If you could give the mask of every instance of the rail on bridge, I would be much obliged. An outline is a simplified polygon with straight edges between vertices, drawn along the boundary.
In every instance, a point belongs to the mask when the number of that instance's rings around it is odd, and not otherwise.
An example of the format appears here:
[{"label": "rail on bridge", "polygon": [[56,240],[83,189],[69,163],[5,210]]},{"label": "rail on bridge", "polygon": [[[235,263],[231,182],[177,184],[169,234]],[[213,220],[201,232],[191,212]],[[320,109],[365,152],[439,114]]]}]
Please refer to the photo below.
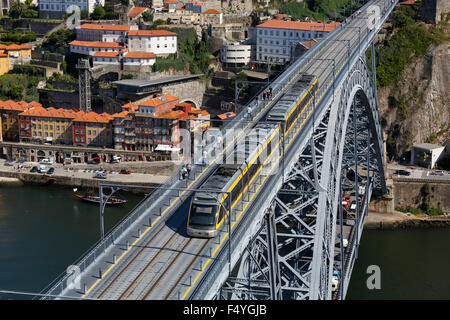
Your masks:
[{"label": "rail on bridge", "polygon": [[[190,196],[220,164],[218,160],[228,156],[254,125],[264,117],[265,113],[291,93],[297,80],[306,73],[318,75],[320,87],[308,107],[304,109],[290,132],[279,141],[283,148],[279,161],[281,169],[259,178],[248,189],[246,200],[240,212],[232,213],[228,222],[234,226],[221,231],[221,236],[206,242],[193,241],[202,247],[177,277],[178,283],[163,297],[173,299],[321,299],[344,298],[357,252],[363,224],[372,192],[385,192],[381,132],[377,107],[375,80],[366,65],[365,50],[371,45],[376,34],[397,2],[377,0],[367,3],[356,16],[337,27],[303,57],[294,62],[272,84],[274,94],[271,100],[263,102],[256,98],[249,103],[253,114],[242,112],[222,130],[226,146],[206,165],[194,165],[191,179],[180,181],[177,173],[140,204],[117,226],[74,264],[84,285],[81,289],[73,286],[73,272],[64,273],[43,291],[50,297],[65,296],[91,297],[107,281],[111,281],[142,252],[141,244],[151,240]],[[172,278],[173,267],[161,273],[156,281],[163,284]],[[167,241],[185,243],[175,230]],[[343,197],[347,197],[352,205],[348,208],[343,205]],[[379,8],[380,18],[370,21]]]}]

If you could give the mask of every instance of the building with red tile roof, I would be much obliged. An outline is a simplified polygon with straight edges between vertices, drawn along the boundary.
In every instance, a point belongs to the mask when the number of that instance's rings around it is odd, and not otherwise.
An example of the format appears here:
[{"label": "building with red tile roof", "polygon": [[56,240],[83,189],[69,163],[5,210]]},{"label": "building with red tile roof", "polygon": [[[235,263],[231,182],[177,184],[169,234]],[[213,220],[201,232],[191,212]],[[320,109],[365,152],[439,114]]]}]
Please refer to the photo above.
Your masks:
[{"label": "building with red tile roof", "polygon": [[85,41],[75,40],[69,43],[71,52],[87,55],[92,55],[96,52],[101,52],[99,51],[107,52],[111,52],[115,51],[118,52],[125,48],[124,46],[116,42],[109,42],[89,41]]},{"label": "building with red tile roof", "polygon": [[142,13],[146,12],[150,9],[149,8],[143,7],[133,7],[128,14],[128,17],[132,19],[135,19],[140,17],[141,15],[142,17]]},{"label": "building with red tile roof", "polygon": [[256,26],[256,33],[257,37],[256,46],[256,60],[262,63],[265,63],[269,61],[276,63],[281,64],[291,61],[292,57],[292,43],[297,43],[301,41],[308,41],[317,38],[323,38],[326,34],[334,29],[340,23],[304,22],[277,20],[273,19],[260,24]]},{"label": "building with red tile roof", "polygon": [[44,108],[41,106],[33,106],[19,114],[20,130],[19,137],[21,142],[40,141],[46,141],[58,144],[72,144],[72,121],[76,116],[76,112],[73,110],[51,108]]},{"label": "building with red tile roof", "polygon": [[40,103],[28,103],[24,101],[16,102],[12,100],[8,100],[6,101],[0,101],[0,116],[2,119],[2,131],[1,129],[2,136],[2,140],[7,141],[19,141],[19,114],[32,107],[36,106],[41,107]]},{"label": "building with red tile roof", "polygon": [[[206,128],[209,124],[209,113],[204,110],[193,108],[192,104],[184,102],[179,104],[179,98],[167,94],[162,96],[149,99],[139,103],[131,103],[127,104],[122,107],[123,111],[113,115],[114,119],[114,144],[116,149],[132,150],[153,151],[160,145],[168,145],[176,148],[180,148],[180,129],[195,130],[202,128]],[[138,109],[134,108],[138,104]]]},{"label": "building with red tile roof", "polygon": [[158,56],[166,56],[177,52],[177,35],[176,33],[164,30],[133,30],[128,33],[128,48],[130,52],[151,52]]},{"label": "building with red tile roof", "polygon": [[82,41],[112,42],[116,42],[122,44],[126,42],[127,33],[131,30],[137,29],[137,26],[123,25],[115,25],[93,24],[84,24],[76,28],[77,40]]},{"label": "building with red tile roof", "polygon": [[315,31],[330,32],[341,23],[335,22],[328,23],[316,22],[308,22],[290,21],[278,20],[272,19],[274,20],[269,20],[258,25],[257,24],[257,28],[281,29],[285,30],[308,31],[312,30]]},{"label": "building with red tile roof", "polygon": [[223,15],[222,11],[214,9],[209,9],[202,12],[202,24],[212,25],[213,24],[222,24],[223,22]]}]

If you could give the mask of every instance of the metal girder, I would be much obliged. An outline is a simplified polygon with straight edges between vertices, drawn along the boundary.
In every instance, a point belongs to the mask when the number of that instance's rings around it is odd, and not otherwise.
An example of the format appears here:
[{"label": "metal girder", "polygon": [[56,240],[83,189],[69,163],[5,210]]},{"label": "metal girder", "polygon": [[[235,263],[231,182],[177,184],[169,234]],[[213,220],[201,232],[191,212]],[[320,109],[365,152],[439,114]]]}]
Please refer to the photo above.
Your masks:
[{"label": "metal girder", "polygon": [[[381,139],[381,130],[372,81],[364,60],[360,58],[353,66],[337,91],[337,98],[331,103],[312,136],[309,144],[304,149],[290,172],[286,172],[284,184],[273,201],[277,256],[275,260],[268,242],[267,222],[254,237],[242,258],[238,270],[238,277],[229,280],[224,288],[228,295],[217,298],[270,299],[279,288],[282,299],[319,299],[344,298],[354,260],[356,256],[364,218],[367,214],[369,200],[373,189],[385,193],[384,169]],[[337,213],[340,208],[342,194],[341,185],[356,194],[356,221],[349,234],[350,249],[342,246],[344,236],[342,231],[337,234]],[[269,275],[279,273],[280,286],[273,289]],[[338,273],[339,289],[332,291],[333,273]],[[337,242],[344,259],[338,257],[335,262]],[[277,261],[278,265],[271,265],[269,261]]]}]

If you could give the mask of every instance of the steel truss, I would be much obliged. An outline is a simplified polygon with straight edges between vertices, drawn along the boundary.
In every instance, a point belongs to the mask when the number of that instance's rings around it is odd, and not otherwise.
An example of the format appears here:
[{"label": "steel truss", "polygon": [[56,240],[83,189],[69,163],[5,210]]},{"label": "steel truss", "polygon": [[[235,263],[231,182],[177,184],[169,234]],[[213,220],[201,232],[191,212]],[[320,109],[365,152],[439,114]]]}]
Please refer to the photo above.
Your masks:
[{"label": "steel truss", "polygon": [[[290,172],[285,172],[284,183],[273,200],[271,208],[266,214],[266,218],[259,231],[251,240],[235,269],[234,276],[227,279],[216,297],[220,299],[343,299],[345,296],[357,250],[372,190],[382,193],[386,191],[384,171],[381,129],[376,102],[376,95],[372,79],[365,62],[360,58],[353,66],[337,91],[335,98],[329,105],[325,114],[316,127],[308,145],[304,149]],[[344,191],[353,193],[356,201],[356,217],[353,227],[349,227],[348,244],[344,249],[344,236],[342,214],[342,195]],[[333,273],[338,275],[339,284],[336,290],[332,291]],[[338,220],[339,209],[341,213]]]}]

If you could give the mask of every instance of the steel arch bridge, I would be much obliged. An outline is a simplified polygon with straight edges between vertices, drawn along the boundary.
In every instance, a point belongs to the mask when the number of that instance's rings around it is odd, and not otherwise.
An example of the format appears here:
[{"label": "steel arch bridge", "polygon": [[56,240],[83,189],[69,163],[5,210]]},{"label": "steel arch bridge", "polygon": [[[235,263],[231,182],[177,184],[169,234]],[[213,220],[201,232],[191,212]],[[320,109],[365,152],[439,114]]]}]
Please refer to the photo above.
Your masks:
[{"label": "steel arch bridge", "polygon": [[[266,215],[264,222],[250,242],[241,258],[237,277],[229,277],[219,293],[219,298],[256,299],[332,299],[331,285],[333,270],[339,270],[339,283],[343,284],[335,294],[334,298],[345,296],[363,227],[364,218],[368,212],[368,203],[373,189],[382,194],[386,191],[382,150],[382,138],[373,82],[364,60],[359,58],[337,94],[339,98],[331,103],[326,109],[324,116],[318,123],[299,156],[289,170]],[[343,242],[344,232],[338,228],[344,224],[337,216],[342,211],[340,199],[343,190],[354,190],[357,198],[361,198],[356,210],[355,228],[352,229],[350,250],[346,250],[339,245]],[[342,258],[335,251],[336,241],[345,257],[336,263],[334,257]]]},{"label": "steel arch bridge", "polygon": [[[275,105],[294,103],[300,99],[295,83],[305,74],[315,74],[319,80],[320,88],[310,99],[314,102],[303,109],[291,131],[281,138],[278,162],[283,169],[259,173],[230,214],[228,230],[222,230],[217,238],[207,239],[187,238],[179,231],[185,223],[182,214],[178,214],[193,193],[219,165],[214,160],[206,166],[193,166],[193,179],[185,181],[174,176],[142,203],[119,225],[74,264],[80,272],[78,279],[84,285],[80,287],[73,286],[74,274],[63,274],[43,292],[49,297],[72,297],[102,299],[344,299],[346,293],[362,232],[362,228],[372,193],[386,193],[382,132],[378,113],[375,73],[369,71],[366,59],[366,49],[372,48],[371,70],[375,70],[373,40],[397,1],[375,0],[368,3],[353,16],[337,27],[302,58],[294,62],[272,84],[274,93],[272,99],[263,103],[257,99],[250,102],[253,112],[249,118],[242,112],[226,127],[238,133],[223,137],[226,142],[231,141],[223,151],[224,158],[237,142],[248,135],[253,125],[264,119],[264,114]],[[119,187],[104,184],[115,192]],[[352,205],[344,205],[344,199]],[[101,193],[101,199],[108,197]]]}]

